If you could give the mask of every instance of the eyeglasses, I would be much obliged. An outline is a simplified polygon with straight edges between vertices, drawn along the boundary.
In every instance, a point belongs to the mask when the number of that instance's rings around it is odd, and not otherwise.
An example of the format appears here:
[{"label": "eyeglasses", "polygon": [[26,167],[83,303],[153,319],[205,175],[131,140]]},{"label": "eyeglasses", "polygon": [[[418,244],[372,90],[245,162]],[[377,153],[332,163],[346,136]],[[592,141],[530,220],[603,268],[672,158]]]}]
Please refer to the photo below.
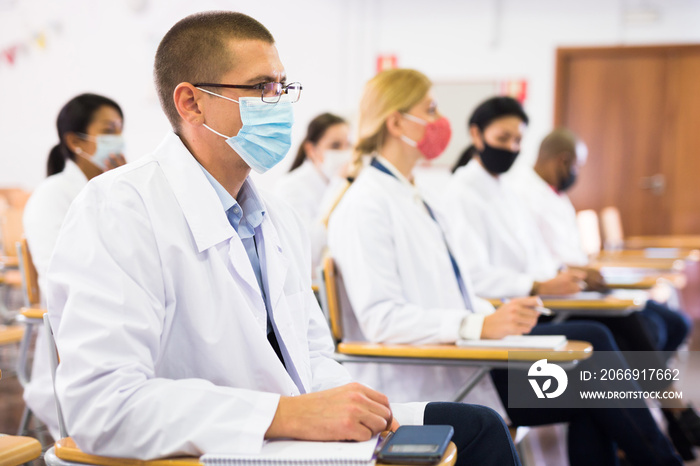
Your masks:
[{"label": "eyeglasses", "polygon": [[261,90],[261,98],[263,102],[273,104],[279,102],[281,95],[284,94],[288,95],[291,103],[297,102],[300,98],[302,89],[302,85],[297,82],[286,84],[275,82],[270,82],[253,85],[241,85],[227,84],[205,83],[198,83],[193,85],[196,87],[206,87],[225,88],[244,89]]}]

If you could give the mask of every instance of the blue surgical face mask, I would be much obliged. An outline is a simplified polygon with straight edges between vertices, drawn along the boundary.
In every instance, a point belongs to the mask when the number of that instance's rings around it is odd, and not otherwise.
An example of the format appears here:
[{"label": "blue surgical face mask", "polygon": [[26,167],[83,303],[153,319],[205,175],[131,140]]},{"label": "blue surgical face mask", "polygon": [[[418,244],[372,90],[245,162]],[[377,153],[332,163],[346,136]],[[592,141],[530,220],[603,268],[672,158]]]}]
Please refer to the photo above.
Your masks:
[{"label": "blue surgical face mask", "polygon": [[102,134],[96,136],[84,135],[80,136],[84,139],[94,141],[96,145],[96,150],[89,159],[94,164],[103,170],[107,170],[106,162],[109,158],[110,155],[116,155],[123,154],[125,143],[122,135],[108,134]]},{"label": "blue surgical face mask", "polygon": [[291,131],[294,119],[292,104],[286,95],[282,95],[279,102],[275,104],[265,103],[258,97],[242,97],[236,100],[199,88],[201,90],[210,94],[239,104],[241,120],[243,125],[236,136],[231,137],[220,133],[205,124],[204,127],[216,134],[224,138],[231,148],[254,170],[258,173],[264,173],[281,161],[285,157],[291,146]]}]

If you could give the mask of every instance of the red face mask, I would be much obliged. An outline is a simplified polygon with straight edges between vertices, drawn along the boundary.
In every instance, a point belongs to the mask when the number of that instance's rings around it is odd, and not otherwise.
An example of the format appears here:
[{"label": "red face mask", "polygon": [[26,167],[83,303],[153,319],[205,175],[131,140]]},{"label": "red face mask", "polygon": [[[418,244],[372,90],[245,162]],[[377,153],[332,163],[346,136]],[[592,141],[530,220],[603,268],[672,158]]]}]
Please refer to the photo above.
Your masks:
[{"label": "red face mask", "polygon": [[446,117],[442,117],[436,121],[428,122],[418,117],[408,114],[403,114],[404,117],[421,125],[425,126],[425,132],[423,137],[418,143],[401,134],[401,139],[408,144],[419,149],[425,158],[429,160],[436,158],[446,149],[451,137],[451,129],[449,121]]}]

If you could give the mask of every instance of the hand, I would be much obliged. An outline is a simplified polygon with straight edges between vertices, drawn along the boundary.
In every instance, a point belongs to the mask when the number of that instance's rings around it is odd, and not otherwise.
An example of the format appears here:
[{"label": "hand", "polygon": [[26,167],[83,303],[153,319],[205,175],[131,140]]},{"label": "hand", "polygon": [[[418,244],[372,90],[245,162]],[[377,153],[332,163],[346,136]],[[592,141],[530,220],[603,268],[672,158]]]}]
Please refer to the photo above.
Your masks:
[{"label": "hand", "polygon": [[495,312],[485,317],[482,329],[481,339],[499,339],[509,335],[520,335],[529,333],[536,324],[539,317],[539,313],[534,308],[538,306],[542,306],[542,301],[537,297],[522,298],[512,299],[498,308]]},{"label": "hand", "polygon": [[592,268],[584,268],[582,269],[586,274],[585,281],[587,285],[587,289],[593,291],[603,292],[609,290],[608,286],[599,270]]},{"label": "hand", "polygon": [[281,397],[275,416],[265,435],[266,438],[291,438],[315,441],[364,441],[393,426],[393,418],[387,396],[357,383],[352,383],[337,388],[293,397]]},{"label": "hand", "polygon": [[113,169],[126,164],[126,160],[122,154],[110,154],[108,158],[105,161],[106,171]]},{"label": "hand", "polygon": [[554,278],[544,282],[538,283],[534,288],[535,294],[542,295],[565,295],[578,293],[583,290],[585,285],[586,273],[580,270],[568,270],[561,272]]}]

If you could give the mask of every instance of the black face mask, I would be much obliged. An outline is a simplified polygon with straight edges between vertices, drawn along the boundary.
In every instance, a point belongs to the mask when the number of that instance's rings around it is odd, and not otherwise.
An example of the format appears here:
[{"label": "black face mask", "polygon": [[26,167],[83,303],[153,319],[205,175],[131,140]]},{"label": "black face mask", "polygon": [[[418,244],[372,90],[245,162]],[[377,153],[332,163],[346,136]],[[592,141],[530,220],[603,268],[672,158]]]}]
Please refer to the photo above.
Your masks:
[{"label": "black face mask", "polygon": [[484,140],[484,150],[480,152],[480,159],[485,169],[492,174],[501,174],[507,172],[511,167],[519,154],[519,152],[514,152],[503,149],[495,148],[489,145]]},{"label": "black face mask", "polygon": [[575,182],[577,178],[577,173],[573,171],[569,171],[568,176],[560,180],[557,187],[558,191],[561,192],[568,191]]}]

